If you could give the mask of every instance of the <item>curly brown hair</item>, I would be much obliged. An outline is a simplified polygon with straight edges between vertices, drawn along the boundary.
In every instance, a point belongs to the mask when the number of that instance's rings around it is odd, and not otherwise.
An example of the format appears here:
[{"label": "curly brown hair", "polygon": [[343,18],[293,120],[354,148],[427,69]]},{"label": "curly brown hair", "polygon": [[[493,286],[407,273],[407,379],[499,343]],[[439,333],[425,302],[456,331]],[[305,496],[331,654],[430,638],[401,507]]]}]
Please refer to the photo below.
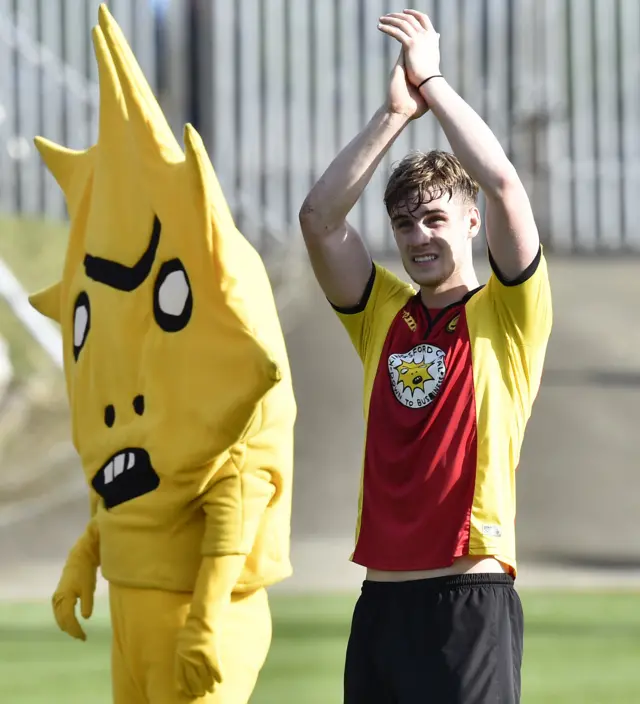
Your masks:
[{"label": "curly brown hair", "polygon": [[442,197],[447,193],[451,199],[455,194],[471,204],[477,204],[479,186],[463,168],[456,156],[448,152],[436,150],[425,153],[418,151],[410,153],[397,164],[389,179],[385,190],[384,201],[388,214],[392,217],[398,207],[406,204],[410,211],[418,208],[421,204]]}]

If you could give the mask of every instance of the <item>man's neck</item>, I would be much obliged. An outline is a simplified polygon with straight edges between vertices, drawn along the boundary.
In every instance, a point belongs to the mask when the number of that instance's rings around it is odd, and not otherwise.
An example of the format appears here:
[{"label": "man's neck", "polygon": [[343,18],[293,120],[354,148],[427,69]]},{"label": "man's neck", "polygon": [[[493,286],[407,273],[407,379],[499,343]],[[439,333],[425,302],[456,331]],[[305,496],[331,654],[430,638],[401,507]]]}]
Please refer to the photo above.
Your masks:
[{"label": "man's neck", "polygon": [[421,300],[427,308],[438,309],[443,308],[456,303],[462,299],[467,293],[479,287],[479,283],[475,271],[471,270],[451,278],[441,285],[436,287],[428,287],[424,286],[420,287]]}]

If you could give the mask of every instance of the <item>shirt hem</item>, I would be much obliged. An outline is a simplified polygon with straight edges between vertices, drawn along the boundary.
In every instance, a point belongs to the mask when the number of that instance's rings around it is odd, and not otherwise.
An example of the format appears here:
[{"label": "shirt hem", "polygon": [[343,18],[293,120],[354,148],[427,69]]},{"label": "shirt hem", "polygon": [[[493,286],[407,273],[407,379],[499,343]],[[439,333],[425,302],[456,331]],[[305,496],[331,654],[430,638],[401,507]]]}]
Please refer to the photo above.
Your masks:
[{"label": "shirt hem", "polygon": [[517,567],[515,558],[506,556],[497,549],[485,546],[479,546],[477,547],[472,547],[464,554],[451,557],[448,561],[439,561],[435,563],[427,564],[423,562],[417,563],[404,564],[401,566],[385,564],[375,564],[369,561],[360,560],[355,558],[355,551],[349,556],[349,561],[366,569],[373,569],[382,571],[397,572],[411,572],[444,569],[451,567],[456,559],[463,557],[492,557],[506,566],[515,579]]}]

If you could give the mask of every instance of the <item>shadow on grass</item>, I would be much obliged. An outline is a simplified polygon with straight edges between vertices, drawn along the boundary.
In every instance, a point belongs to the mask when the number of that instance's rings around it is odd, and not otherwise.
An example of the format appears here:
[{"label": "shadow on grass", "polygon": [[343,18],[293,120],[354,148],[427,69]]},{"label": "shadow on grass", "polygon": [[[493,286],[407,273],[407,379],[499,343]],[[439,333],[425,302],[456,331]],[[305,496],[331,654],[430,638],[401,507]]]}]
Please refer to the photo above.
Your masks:
[{"label": "shadow on grass", "polygon": [[604,639],[627,639],[635,641],[640,649],[640,624],[602,623],[561,622],[534,620],[528,621],[525,614],[525,636],[538,636],[559,638]]},{"label": "shadow on grass", "polygon": [[[58,630],[56,626],[45,628],[33,625],[23,625],[25,626],[0,627],[0,646],[38,643],[42,645],[52,645],[63,646],[68,643],[81,643]],[[101,626],[95,627],[82,623],[81,624],[88,634],[88,642],[95,643],[110,643],[111,637],[110,628]]]},{"label": "shadow on grass", "polygon": [[[292,641],[325,640],[347,640],[349,632],[349,622],[320,621],[279,621],[275,619],[273,628],[274,639]],[[0,627],[0,646],[15,644],[36,642],[45,645],[57,645],[76,642],[67,635],[59,631],[55,625],[47,628],[29,624],[22,626]],[[107,626],[92,626],[81,621],[82,626],[88,634],[88,642],[111,642],[111,629]]]},{"label": "shadow on grass", "polygon": [[[525,628],[527,636],[537,636],[567,638],[614,638],[631,639],[637,642],[640,648],[640,624],[615,622],[581,623],[577,621],[562,622],[529,618],[525,617]],[[310,641],[335,640],[346,641],[349,634],[349,623],[327,622],[281,622],[275,621],[273,632],[275,641]],[[26,625],[21,627],[0,628],[0,646],[38,643],[44,645],[61,645],[80,642],[74,640],[54,627],[46,628]],[[111,632],[109,627],[93,627],[82,624],[88,634],[88,643],[109,643],[111,639]]]},{"label": "shadow on grass", "polygon": [[293,621],[281,621],[275,620],[273,630],[274,638],[290,640],[297,640],[302,641],[310,639],[345,639],[349,636],[350,625],[349,621],[341,622],[331,620],[323,622],[315,620],[303,621],[305,620]]}]

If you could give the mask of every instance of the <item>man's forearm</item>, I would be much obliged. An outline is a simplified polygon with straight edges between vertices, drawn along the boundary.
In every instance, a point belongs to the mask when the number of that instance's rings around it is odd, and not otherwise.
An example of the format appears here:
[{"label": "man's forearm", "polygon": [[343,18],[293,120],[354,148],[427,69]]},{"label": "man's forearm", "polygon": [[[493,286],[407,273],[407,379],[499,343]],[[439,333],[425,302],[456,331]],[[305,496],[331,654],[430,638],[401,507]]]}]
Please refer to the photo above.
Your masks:
[{"label": "man's forearm", "polygon": [[464,168],[478,183],[487,196],[499,196],[504,186],[508,181],[516,178],[515,170],[494,134],[483,120],[443,78],[434,78],[426,83],[421,89],[422,94],[434,115],[440,124],[454,153]]},{"label": "man's forearm", "polygon": [[307,218],[321,225],[323,230],[330,232],[343,222],[362,194],[382,159],[409,121],[406,116],[390,112],[383,105],[373,116],[365,128],[339,153],[307,196],[301,210],[301,218]]}]

